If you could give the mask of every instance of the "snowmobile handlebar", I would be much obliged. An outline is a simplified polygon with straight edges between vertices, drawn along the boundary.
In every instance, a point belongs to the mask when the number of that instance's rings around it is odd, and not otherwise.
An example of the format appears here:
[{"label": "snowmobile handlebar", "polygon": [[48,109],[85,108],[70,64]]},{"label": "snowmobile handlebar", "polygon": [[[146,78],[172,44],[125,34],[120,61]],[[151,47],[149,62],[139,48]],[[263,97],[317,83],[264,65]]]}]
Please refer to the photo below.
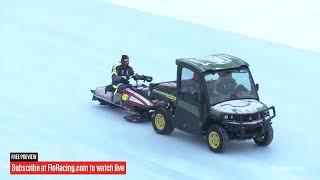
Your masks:
[{"label": "snowmobile handlebar", "polygon": [[136,74],[131,77],[136,81],[140,80],[150,82],[154,79],[150,76],[140,75]]}]

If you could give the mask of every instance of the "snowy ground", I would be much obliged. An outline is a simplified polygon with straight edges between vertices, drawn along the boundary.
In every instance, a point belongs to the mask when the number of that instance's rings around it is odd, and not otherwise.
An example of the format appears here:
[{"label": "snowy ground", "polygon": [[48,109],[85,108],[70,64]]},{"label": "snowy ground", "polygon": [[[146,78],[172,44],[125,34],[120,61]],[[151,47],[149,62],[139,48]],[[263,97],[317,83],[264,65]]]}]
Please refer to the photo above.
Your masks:
[{"label": "snowy ground", "polygon": [[[316,179],[320,156],[318,152],[320,145],[317,132],[319,123],[318,108],[320,87],[317,83],[320,63],[320,54],[254,39],[239,35],[171,19],[143,13],[95,0],[85,2],[72,0],[66,1],[25,1],[14,0],[1,2],[0,11],[0,119],[0,179],[161,179],[233,179],[237,178],[258,179]],[[126,53],[131,57],[131,64],[137,72],[152,75],[155,82],[174,79],[176,74],[174,59],[181,57],[199,57],[215,52],[232,54],[248,61],[251,65],[252,72],[260,86],[260,98],[267,104],[276,106],[278,115],[274,121],[275,136],[272,145],[266,148],[256,147],[252,141],[238,142],[230,142],[224,155],[211,153],[201,139],[176,130],[171,136],[161,136],[154,133],[150,123],[134,124],[126,122],[123,118],[123,112],[100,106],[91,100],[90,89],[108,83],[112,65],[119,59],[121,54]],[[9,153],[15,151],[39,151],[39,160],[127,160],[127,176],[9,176]]]},{"label": "snowy ground", "polygon": [[316,0],[243,0],[242,1],[230,0],[178,0],[104,0],[105,2],[119,5],[158,15],[164,16],[202,25],[216,29],[219,29],[265,40],[271,42],[275,42],[287,45],[293,47],[305,49],[320,52],[320,35],[319,37],[320,25],[319,21],[320,15],[320,1]]}]

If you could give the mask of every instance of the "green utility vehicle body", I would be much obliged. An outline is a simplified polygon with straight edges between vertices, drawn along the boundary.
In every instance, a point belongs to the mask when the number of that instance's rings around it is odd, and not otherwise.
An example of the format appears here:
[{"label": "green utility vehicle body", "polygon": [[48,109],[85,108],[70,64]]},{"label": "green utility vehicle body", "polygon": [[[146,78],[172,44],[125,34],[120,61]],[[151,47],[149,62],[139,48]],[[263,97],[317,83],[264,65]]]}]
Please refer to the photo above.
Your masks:
[{"label": "green utility vehicle body", "polygon": [[174,81],[150,84],[149,88],[150,92],[150,98],[162,102],[163,106],[156,110],[152,117],[153,125],[156,132],[160,134],[169,134],[176,128],[191,134],[204,136],[207,140],[209,148],[215,152],[222,152],[226,144],[229,140],[239,140],[254,139],[257,145],[265,146],[270,144],[273,138],[273,130],[271,125],[271,121],[275,116],[275,107],[269,107],[260,101],[258,94],[259,85],[254,83],[249,67],[248,63],[236,57],[225,54],[216,54],[201,58],[182,58],[176,60],[177,68],[177,79]]}]

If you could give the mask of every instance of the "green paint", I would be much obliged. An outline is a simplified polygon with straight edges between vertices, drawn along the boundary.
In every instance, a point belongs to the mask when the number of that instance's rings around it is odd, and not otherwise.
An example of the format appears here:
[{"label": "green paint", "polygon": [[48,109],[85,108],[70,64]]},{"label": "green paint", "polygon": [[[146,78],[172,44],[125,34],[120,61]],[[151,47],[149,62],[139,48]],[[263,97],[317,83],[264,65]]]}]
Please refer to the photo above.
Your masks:
[{"label": "green paint", "polygon": [[249,66],[248,63],[240,59],[239,58],[224,54],[218,54],[214,55],[211,55],[203,58],[197,59],[199,58],[186,58],[178,59],[176,60],[176,64],[186,64],[194,68],[199,72],[204,72],[208,70],[217,70],[235,68],[242,66]]},{"label": "green paint", "polygon": [[173,101],[176,101],[176,97],[167,93],[157,90],[153,90],[153,92],[165,97]]},{"label": "green paint", "polygon": [[191,113],[195,116],[199,118],[200,118],[199,107],[193,105],[189,103],[179,99],[177,102],[177,106],[178,106]]}]

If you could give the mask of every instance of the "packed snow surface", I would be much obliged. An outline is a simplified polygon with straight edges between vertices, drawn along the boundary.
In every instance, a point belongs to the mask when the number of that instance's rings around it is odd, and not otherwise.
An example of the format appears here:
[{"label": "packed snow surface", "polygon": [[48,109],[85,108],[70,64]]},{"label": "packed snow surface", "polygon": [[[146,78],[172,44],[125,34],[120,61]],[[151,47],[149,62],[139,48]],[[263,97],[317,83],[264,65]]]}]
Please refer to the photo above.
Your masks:
[{"label": "packed snow surface", "polygon": [[[45,179],[202,179],[317,179],[319,166],[319,148],[318,131],[320,123],[318,115],[320,86],[318,82],[320,62],[320,54],[308,51],[296,49],[198,25],[136,11],[107,3],[102,0],[80,1],[73,0],[65,1],[60,0],[52,1],[35,0],[29,1],[12,0],[1,2],[0,11],[0,142],[0,179],[40,180]],[[260,99],[267,105],[276,107],[277,116],[273,121],[274,139],[271,145],[265,148],[257,147],[253,141],[230,142],[224,154],[216,154],[211,152],[201,137],[193,136],[176,130],[169,136],[162,136],[155,133],[150,122],[140,123],[130,123],[123,119],[126,112],[99,105],[91,100],[92,96],[90,89],[109,84],[112,66],[119,61],[122,54],[129,54],[130,63],[137,73],[153,76],[153,82],[175,81],[176,73],[175,59],[185,57],[201,57],[215,53],[227,53],[246,60],[249,64],[256,83],[260,84]],[[127,175],[123,176],[9,176],[9,152],[27,152],[38,152],[40,161],[78,161],[123,160],[127,161]]]}]

